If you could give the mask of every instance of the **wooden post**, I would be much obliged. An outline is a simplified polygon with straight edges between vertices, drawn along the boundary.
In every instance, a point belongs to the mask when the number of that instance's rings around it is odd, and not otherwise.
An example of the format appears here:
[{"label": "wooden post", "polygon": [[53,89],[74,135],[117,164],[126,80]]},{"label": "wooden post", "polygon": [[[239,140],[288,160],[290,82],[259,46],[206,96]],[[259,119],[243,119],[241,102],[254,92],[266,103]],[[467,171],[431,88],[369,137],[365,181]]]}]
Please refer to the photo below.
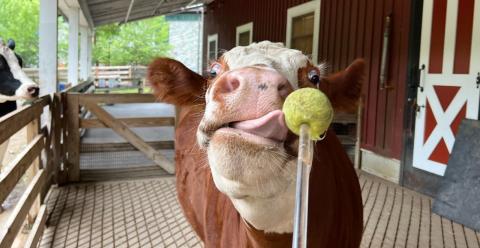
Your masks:
[{"label": "wooden post", "polygon": [[66,168],[68,176],[68,182],[76,182],[80,180],[80,159],[79,155],[80,151],[80,144],[79,121],[79,96],[76,94],[67,93],[65,98],[66,100],[66,111],[64,111],[64,115],[66,130],[67,135],[65,140],[66,144],[67,162]]},{"label": "wooden post", "polygon": [[[40,119],[36,119],[26,126],[26,136],[27,144],[34,140],[34,139],[40,132]],[[28,182],[31,182],[32,180],[42,167],[39,155],[38,157],[34,159],[28,170],[26,172],[26,178]],[[37,196],[27,216],[27,223],[32,226],[34,222],[40,208],[41,203],[40,196]]]}]

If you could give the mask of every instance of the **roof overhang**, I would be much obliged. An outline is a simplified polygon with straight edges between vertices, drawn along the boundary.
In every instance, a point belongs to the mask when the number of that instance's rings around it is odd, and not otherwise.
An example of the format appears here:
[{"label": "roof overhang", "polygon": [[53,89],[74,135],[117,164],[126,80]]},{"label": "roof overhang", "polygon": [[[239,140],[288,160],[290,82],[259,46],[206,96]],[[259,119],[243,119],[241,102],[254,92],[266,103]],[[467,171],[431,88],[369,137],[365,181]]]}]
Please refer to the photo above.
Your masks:
[{"label": "roof overhang", "polygon": [[[78,0],[78,5],[82,10],[85,21],[94,27],[114,23],[124,23],[162,15],[167,15],[173,13],[178,13],[183,11],[187,11],[213,1],[214,0]],[[70,0],[62,0],[66,2]]]}]

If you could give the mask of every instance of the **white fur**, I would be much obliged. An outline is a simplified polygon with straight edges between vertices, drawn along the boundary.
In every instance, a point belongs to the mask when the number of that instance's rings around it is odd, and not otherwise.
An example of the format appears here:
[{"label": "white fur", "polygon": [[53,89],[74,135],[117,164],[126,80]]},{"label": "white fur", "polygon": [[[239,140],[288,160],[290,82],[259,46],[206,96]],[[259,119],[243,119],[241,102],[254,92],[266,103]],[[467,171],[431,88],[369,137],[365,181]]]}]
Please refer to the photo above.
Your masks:
[{"label": "white fur", "polygon": [[10,72],[12,73],[13,77],[21,82],[21,86],[17,89],[14,96],[10,96],[0,95],[0,103],[7,101],[13,101],[17,100],[31,98],[27,88],[33,87],[38,85],[34,81],[29,78],[21,68],[18,60],[14,52],[1,41],[0,42],[0,53],[5,59],[7,63],[10,68]]},{"label": "white fur", "polygon": [[238,46],[223,54],[223,57],[231,70],[238,68],[260,64],[272,67],[288,79],[294,89],[298,89],[298,69],[306,66],[309,60],[307,56],[301,53],[301,51],[287,48],[281,43],[275,43],[268,41],[263,41],[258,43],[253,43],[248,46]]}]

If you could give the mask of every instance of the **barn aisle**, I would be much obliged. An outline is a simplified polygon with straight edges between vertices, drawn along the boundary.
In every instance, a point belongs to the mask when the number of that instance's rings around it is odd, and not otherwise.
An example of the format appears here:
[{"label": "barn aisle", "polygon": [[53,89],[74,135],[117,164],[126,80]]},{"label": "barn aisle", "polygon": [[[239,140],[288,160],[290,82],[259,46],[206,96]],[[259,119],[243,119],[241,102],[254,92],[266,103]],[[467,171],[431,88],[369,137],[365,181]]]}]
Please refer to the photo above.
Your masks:
[{"label": "barn aisle", "polygon": [[[108,182],[86,183],[53,189],[48,200],[49,218],[49,225],[44,234],[40,247],[202,247],[201,243],[185,219],[176,198],[174,177],[163,177],[163,178]],[[360,176],[364,206],[364,224],[365,228],[361,247],[436,247],[480,248],[480,234],[467,228],[430,212],[432,199],[362,172]]]},{"label": "barn aisle", "polygon": [[80,184],[57,188],[52,188],[51,195],[48,200],[47,204],[49,211],[48,227],[45,231],[40,244],[40,248],[54,247],[201,247],[201,243],[185,219],[176,198],[175,187],[175,181],[173,177],[166,177],[157,179],[146,179],[129,181],[101,182],[86,184]]}]

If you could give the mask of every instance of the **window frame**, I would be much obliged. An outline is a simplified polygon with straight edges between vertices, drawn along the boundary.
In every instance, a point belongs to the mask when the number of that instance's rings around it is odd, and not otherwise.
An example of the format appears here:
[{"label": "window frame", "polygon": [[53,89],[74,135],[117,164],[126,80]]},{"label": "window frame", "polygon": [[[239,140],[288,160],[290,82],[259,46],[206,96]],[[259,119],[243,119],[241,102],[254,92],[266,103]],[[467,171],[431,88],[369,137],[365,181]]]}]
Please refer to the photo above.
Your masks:
[{"label": "window frame", "polygon": [[250,32],[249,35],[249,44],[251,44],[253,39],[253,22],[249,22],[249,23],[244,24],[236,27],[236,46],[239,46],[239,42],[240,34],[248,31]]},{"label": "window frame", "polygon": [[314,25],[313,36],[312,59],[313,63],[318,64],[318,48],[319,38],[320,20],[320,16],[321,0],[315,0],[310,2],[309,2],[292,7],[287,10],[287,16],[286,39],[286,46],[291,49],[292,29],[292,23],[294,18],[310,13],[314,12]]},{"label": "window frame", "polygon": [[[210,60],[210,43],[213,41],[215,41],[215,59],[218,59],[218,33],[216,33],[214,34],[208,35],[207,40],[207,60]],[[211,61],[207,61],[208,63]]]}]

